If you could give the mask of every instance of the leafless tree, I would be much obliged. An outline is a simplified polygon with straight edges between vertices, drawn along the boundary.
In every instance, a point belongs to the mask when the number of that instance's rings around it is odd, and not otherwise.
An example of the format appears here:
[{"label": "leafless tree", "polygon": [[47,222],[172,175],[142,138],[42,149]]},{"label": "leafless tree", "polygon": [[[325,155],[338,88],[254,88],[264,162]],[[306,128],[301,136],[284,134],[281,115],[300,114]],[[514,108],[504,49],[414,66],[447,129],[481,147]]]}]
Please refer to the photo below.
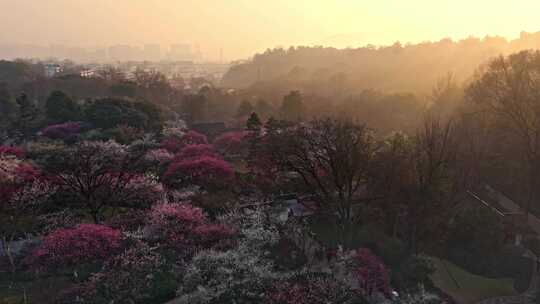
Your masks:
[{"label": "leafless tree", "polygon": [[375,149],[375,143],[371,133],[367,127],[348,121],[329,119],[313,120],[307,125],[299,125],[285,129],[280,132],[273,132],[268,136],[272,137],[267,141],[268,152],[279,167],[286,171],[291,171],[299,175],[306,187],[315,193],[321,203],[321,207],[331,214],[336,214],[338,225],[344,227],[352,222],[354,215],[354,206],[368,199],[367,189],[369,168]]}]

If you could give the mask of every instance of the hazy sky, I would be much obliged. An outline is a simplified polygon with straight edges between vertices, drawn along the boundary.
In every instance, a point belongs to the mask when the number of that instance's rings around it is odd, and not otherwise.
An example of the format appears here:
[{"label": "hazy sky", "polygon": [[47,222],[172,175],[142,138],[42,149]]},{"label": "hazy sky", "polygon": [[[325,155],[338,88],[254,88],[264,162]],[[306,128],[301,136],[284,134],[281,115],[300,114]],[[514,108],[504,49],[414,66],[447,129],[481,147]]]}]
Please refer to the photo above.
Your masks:
[{"label": "hazy sky", "polygon": [[487,34],[517,37],[520,31],[540,31],[540,0],[319,0],[0,0],[0,43],[60,44],[94,46],[99,45],[159,43],[163,45],[174,43],[187,43],[198,44],[207,58],[217,58],[221,47],[227,59],[245,58],[258,51],[277,46],[333,44],[339,47],[371,44],[390,44],[398,40],[402,42],[417,42],[425,40],[438,40],[445,37],[462,38],[469,35],[482,36]]}]

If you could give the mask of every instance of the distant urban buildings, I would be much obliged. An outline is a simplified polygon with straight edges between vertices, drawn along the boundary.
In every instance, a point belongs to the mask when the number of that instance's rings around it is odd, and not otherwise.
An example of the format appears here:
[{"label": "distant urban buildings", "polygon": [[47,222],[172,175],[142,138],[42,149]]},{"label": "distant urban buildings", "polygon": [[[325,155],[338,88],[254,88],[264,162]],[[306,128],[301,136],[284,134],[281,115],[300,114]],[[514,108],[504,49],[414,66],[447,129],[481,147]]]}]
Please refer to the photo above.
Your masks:
[{"label": "distant urban buildings", "polygon": [[60,65],[56,64],[46,64],[44,67],[44,76],[48,78],[51,78],[62,72],[62,68]]},{"label": "distant urban buildings", "polygon": [[71,60],[80,63],[107,63],[133,61],[179,61],[202,62],[203,56],[198,46],[194,46],[187,44],[177,43],[166,47],[156,44],[146,44],[142,46],[136,46],[121,44],[104,47],[85,48],[81,47],[75,47],[57,44],[46,46],[15,44],[0,44],[0,59],[36,59],[47,60],[51,59],[64,60]]}]

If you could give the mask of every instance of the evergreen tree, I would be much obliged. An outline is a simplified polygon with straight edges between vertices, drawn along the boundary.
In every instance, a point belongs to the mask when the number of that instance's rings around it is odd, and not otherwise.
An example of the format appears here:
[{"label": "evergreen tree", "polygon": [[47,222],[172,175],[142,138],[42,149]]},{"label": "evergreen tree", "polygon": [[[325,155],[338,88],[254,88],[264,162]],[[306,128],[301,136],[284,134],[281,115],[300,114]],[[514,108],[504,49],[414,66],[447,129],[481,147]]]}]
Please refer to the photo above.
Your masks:
[{"label": "evergreen tree", "polygon": [[260,131],[262,124],[257,114],[258,113],[252,112],[246,123],[246,129],[250,131]]}]

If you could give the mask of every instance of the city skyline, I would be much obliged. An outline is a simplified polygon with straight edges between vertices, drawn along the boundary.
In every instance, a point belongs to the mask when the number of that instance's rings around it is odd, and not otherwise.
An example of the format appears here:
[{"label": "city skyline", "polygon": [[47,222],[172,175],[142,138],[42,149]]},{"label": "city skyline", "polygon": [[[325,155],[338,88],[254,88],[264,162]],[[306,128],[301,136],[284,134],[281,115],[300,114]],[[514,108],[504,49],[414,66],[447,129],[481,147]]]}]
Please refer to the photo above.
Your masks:
[{"label": "city skyline", "polygon": [[116,44],[108,46],[98,46],[92,47],[74,46],[59,44],[52,44],[47,46],[32,44],[4,44],[0,43],[0,59],[34,58],[43,60],[52,59],[52,58],[60,60],[68,59],[83,62],[103,62],[126,61],[159,61],[163,60],[172,61],[192,61],[196,62],[211,61],[205,59],[198,45],[193,45],[186,43],[177,43],[169,45],[162,45],[158,43],[149,43],[141,45]]}]

